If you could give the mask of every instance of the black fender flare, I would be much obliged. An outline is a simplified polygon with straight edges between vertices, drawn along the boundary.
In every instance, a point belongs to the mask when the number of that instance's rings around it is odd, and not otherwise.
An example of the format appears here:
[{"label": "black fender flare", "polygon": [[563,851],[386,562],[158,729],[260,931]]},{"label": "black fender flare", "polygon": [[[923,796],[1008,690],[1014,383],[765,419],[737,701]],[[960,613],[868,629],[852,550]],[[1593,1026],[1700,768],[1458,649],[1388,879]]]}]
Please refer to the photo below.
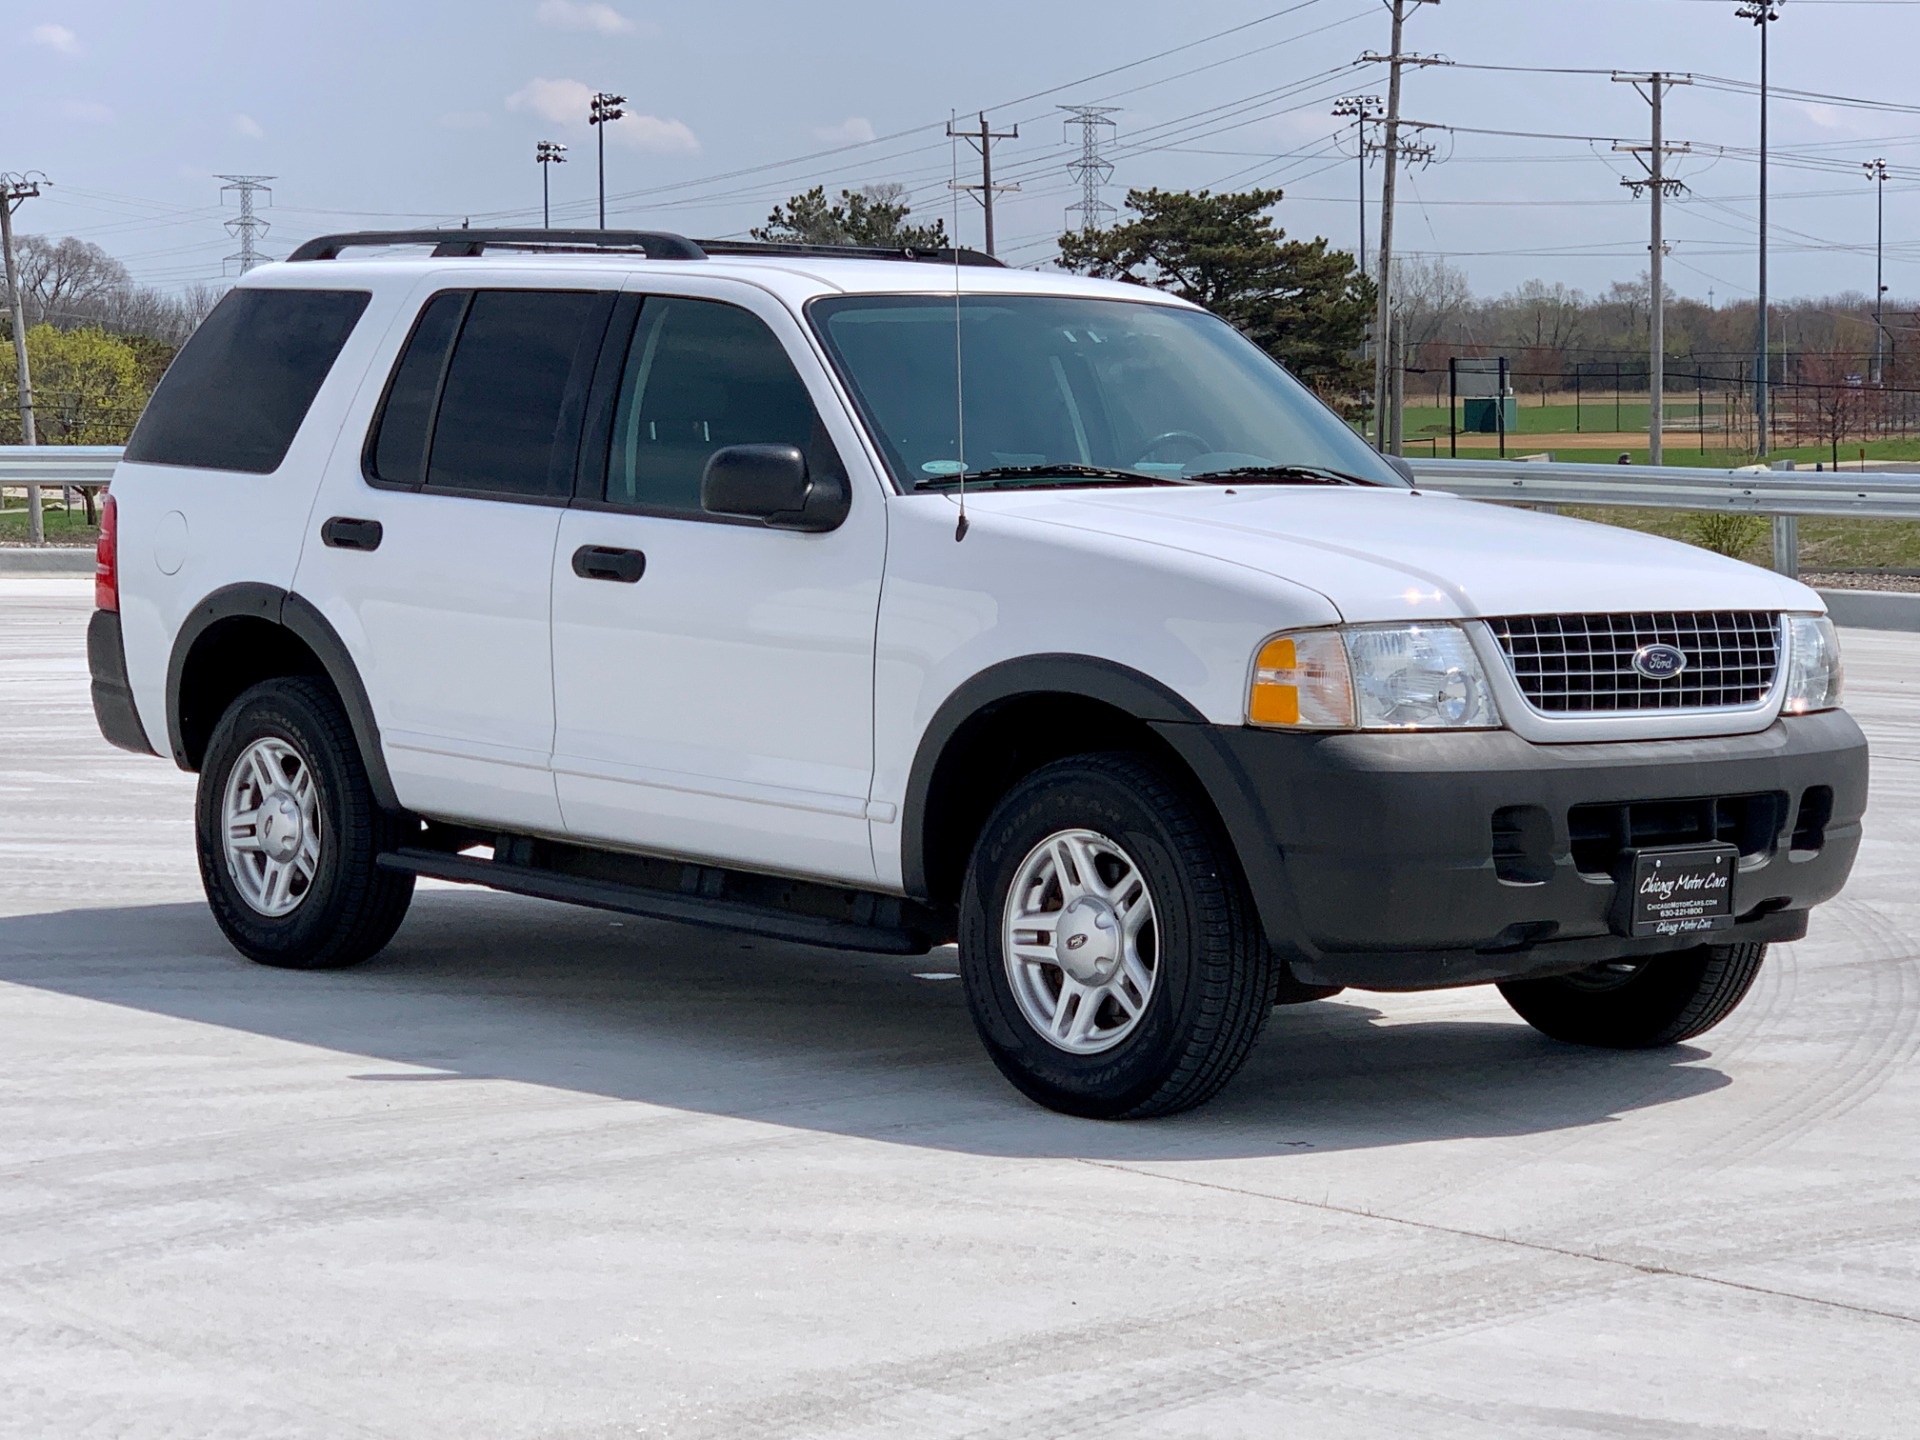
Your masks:
[{"label": "black fender flare", "polygon": [[967,722],[991,706],[1026,695],[1064,694],[1100,702],[1153,726],[1205,724],[1205,717],[1179,694],[1156,679],[1107,659],[1064,653],[1032,655],[1000,662],[972,676],[955,689],[940,706],[922,734],[910,772],[902,809],[902,874],[905,893],[924,900],[931,893],[927,872],[926,814],[934,776],[950,742]]},{"label": "black fender flare", "polygon": [[311,650],[339,695],[363,759],[375,799],[384,810],[402,809],[384,758],[379,729],[367,692],[348,648],[322,613],[306,598],[270,585],[245,581],[212,592],[190,611],[176,634],[167,672],[166,697],[168,739],[174,758],[183,770],[194,769],[182,729],[181,689],[187,661],[200,637],[215,624],[234,618],[263,619],[288,631]]}]

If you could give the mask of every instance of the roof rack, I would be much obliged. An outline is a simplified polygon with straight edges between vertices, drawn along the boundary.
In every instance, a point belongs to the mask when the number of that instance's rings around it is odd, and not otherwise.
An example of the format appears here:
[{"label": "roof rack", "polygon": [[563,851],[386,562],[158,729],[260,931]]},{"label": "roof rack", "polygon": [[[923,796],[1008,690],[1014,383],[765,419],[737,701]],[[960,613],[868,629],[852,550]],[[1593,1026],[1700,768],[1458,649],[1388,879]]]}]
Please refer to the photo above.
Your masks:
[{"label": "roof rack", "polygon": [[707,253],[695,242],[671,232],[593,230],[444,228],[440,229],[354,232],[322,236],[302,244],[289,255],[289,262],[334,259],[345,249],[413,245],[432,245],[436,258],[479,256],[489,249],[640,252],[653,259],[702,260]]},{"label": "roof rack", "polygon": [[336,259],[346,249],[430,245],[436,258],[480,256],[492,248],[535,252],[640,253],[654,260],[699,260],[715,255],[877,259],[954,265],[1002,267],[1002,261],[969,248],[880,247],[730,240],[697,241],[669,232],[581,229],[439,229],[349,232],[318,237],[299,246],[287,258],[294,262]]},{"label": "roof rack", "polygon": [[693,242],[710,255],[756,255],[889,260],[1004,268],[1004,263],[993,256],[970,248],[885,247],[791,242],[716,240],[703,240]]}]

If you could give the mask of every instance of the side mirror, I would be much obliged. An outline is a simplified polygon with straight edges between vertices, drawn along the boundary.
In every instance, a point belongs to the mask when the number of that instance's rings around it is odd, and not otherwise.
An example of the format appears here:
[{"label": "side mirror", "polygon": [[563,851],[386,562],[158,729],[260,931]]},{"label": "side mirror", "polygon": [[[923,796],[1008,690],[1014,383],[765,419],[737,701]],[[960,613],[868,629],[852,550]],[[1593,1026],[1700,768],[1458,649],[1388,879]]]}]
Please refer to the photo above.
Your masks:
[{"label": "side mirror", "polygon": [[802,450],[792,445],[747,444],[725,447],[711,454],[702,475],[702,505],[709,513],[756,518],[770,527],[808,532],[831,531],[843,523],[850,508],[850,492],[844,477],[811,474]]},{"label": "side mirror", "polygon": [[1418,481],[1412,465],[1403,457],[1396,455],[1383,455],[1385,462],[1411,486],[1418,486]]}]

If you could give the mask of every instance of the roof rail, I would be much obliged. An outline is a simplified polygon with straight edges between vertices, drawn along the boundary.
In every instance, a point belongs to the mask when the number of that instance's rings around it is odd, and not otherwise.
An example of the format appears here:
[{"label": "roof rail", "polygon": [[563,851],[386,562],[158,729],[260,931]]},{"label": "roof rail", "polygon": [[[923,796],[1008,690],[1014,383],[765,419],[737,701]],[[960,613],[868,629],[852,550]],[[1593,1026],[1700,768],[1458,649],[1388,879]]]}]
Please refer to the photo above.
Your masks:
[{"label": "roof rail", "polygon": [[639,252],[654,260],[698,260],[717,255],[874,259],[1002,268],[1003,261],[969,248],[884,247],[730,240],[694,240],[669,232],[581,229],[438,229],[349,232],[318,237],[302,244],[287,257],[292,262],[336,259],[346,249],[430,244],[436,258],[478,256],[493,248],[542,252]]},{"label": "roof rail", "polygon": [[653,259],[700,260],[707,255],[700,245],[675,233],[646,231],[538,229],[439,229],[351,232],[318,237],[299,246],[288,256],[289,262],[334,259],[345,249],[410,245],[432,245],[436,257],[477,256],[492,248],[556,251],[638,251]]},{"label": "roof rail", "polygon": [[993,256],[970,248],[897,246],[891,247],[793,242],[714,240],[692,241],[708,255],[753,255],[890,260],[1003,268],[1005,264]]}]

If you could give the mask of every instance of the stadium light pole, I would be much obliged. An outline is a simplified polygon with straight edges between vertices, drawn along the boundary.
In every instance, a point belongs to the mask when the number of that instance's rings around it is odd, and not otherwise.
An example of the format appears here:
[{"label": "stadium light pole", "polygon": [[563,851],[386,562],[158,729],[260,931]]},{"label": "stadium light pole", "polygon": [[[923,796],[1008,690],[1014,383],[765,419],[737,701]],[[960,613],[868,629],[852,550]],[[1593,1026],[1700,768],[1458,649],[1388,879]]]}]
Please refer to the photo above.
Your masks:
[{"label": "stadium light pole", "polygon": [[596,128],[598,140],[598,208],[599,228],[604,230],[606,226],[605,187],[605,130],[607,125],[624,117],[627,97],[605,92],[596,92],[591,99],[589,124]]},{"label": "stadium light pole", "polygon": [[1871,380],[1876,387],[1883,383],[1884,342],[1883,301],[1886,288],[1884,282],[1884,189],[1889,176],[1888,165],[1883,157],[1863,164],[1868,181],[1876,185],[1877,195],[1876,230],[1876,282],[1874,300],[1875,349]]},{"label": "stadium light pole", "polygon": [[1768,36],[1769,25],[1779,18],[1782,0],[1746,0],[1736,11],[1736,18],[1748,20],[1760,30],[1760,157],[1758,263],[1758,349],[1755,377],[1756,424],[1759,458],[1766,459],[1770,450],[1768,250],[1768,122],[1769,100]]},{"label": "stadium light pole", "polygon": [[550,228],[550,206],[549,167],[554,164],[566,163],[566,145],[542,139],[536,146],[536,158],[541,171],[543,199],[543,228]]}]

